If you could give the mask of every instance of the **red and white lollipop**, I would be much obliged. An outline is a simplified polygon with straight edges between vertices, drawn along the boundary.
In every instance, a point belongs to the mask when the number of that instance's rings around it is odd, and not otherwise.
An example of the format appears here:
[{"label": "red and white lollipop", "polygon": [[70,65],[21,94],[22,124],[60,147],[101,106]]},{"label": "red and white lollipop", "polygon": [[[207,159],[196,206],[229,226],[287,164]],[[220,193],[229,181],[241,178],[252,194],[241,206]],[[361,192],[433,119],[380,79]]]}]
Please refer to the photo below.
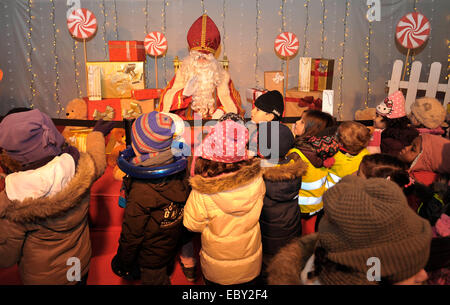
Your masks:
[{"label": "red and white lollipop", "polygon": [[278,35],[275,40],[275,49],[278,54],[283,57],[288,57],[293,55],[298,51],[299,47],[299,41],[295,34],[294,34],[290,32],[285,32]]},{"label": "red and white lollipop", "polygon": [[419,47],[428,39],[431,28],[430,23],[426,17],[420,13],[416,12],[412,12],[407,14],[401,18],[397,25],[396,30],[396,37],[398,42],[404,47],[408,49],[414,49]]},{"label": "red and white lollipop", "polygon": [[156,31],[152,32],[151,32],[145,37],[144,41],[144,45],[147,53],[152,56],[158,56],[163,55],[166,51],[168,46],[167,44],[167,40],[164,35],[160,32]]},{"label": "red and white lollipop", "polygon": [[81,39],[86,39],[90,37],[94,34],[97,29],[97,21],[95,15],[90,11],[84,8],[79,8],[81,9],[74,10],[70,15],[67,20],[67,25],[70,32],[74,37]]}]

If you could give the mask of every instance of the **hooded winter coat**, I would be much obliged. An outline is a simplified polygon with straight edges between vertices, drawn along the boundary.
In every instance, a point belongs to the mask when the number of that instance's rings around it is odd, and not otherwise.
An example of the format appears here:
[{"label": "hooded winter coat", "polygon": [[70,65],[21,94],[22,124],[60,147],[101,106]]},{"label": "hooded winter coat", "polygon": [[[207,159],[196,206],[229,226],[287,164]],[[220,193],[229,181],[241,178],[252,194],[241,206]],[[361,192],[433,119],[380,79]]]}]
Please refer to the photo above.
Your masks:
[{"label": "hooded winter coat", "polygon": [[298,205],[298,194],[300,190],[302,181],[302,176],[306,174],[307,164],[300,159],[279,166],[265,167],[263,177],[265,182],[266,192],[264,199],[264,203],[261,214],[260,221],[263,249],[264,253],[270,255],[276,254],[280,248],[286,244],[293,238],[301,235],[301,214]]},{"label": "hooded winter coat", "polygon": [[80,153],[80,158],[73,177],[59,192],[49,197],[27,198],[22,201],[14,200],[9,200],[5,190],[0,193],[0,268],[8,267],[18,263],[21,279],[24,284],[75,284],[76,282],[68,279],[68,273],[72,274],[69,269],[76,266],[78,258],[81,278],[88,273],[91,254],[91,246],[88,223],[89,196],[90,188],[96,179],[102,175],[106,167],[105,148],[105,141],[102,132],[91,132],[87,137],[87,146],[86,153]]},{"label": "hooded winter coat", "polygon": [[207,280],[224,285],[237,284],[252,281],[260,274],[262,261],[262,249],[259,219],[263,203],[265,188],[259,159],[255,158],[250,165],[244,166],[237,171],[211,178],[207,178],[197,175],[190,178],[192,190],[185,207],[183,223],[185,227],[194,232],[201,232],[201,244],[200,259],[203,274]]},{"label": "hooded winter coat", "polygon": [[161,268],[169,264],[175,257],[182,230],[183,207],[189,195],[190,189],[186,176],[186,170],[176,174],[158,179],[148,180],[128,178],[127,182],[128,194],[117,257],[125,270],[131,270],[137,258],[140,267],[154,269]]}]

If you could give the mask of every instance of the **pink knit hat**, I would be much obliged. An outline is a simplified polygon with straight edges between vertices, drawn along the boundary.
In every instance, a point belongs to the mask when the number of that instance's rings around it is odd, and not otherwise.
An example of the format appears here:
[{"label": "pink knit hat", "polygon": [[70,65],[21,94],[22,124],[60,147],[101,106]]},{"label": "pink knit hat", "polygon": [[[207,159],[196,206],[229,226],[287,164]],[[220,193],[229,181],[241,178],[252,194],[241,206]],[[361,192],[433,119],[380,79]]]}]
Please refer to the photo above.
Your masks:
[{"label": "pink knit hat", "polygon": [[375,108],[378,114],[386,117],[392,119],[398,118],[406,116],[405,105],[405,99],[401,91],[397,91],[386,98],[386,99]]},{"label": "pink knit hat", "polygon": [[202,158],[218,162],[229,163],[233,163],[249,159],[246,146],[249,139],[249,133],[247,128],[243,125],[231,120],[226,120],[217,123],[212,129],[195,153],[196,156],[201,156]]}]

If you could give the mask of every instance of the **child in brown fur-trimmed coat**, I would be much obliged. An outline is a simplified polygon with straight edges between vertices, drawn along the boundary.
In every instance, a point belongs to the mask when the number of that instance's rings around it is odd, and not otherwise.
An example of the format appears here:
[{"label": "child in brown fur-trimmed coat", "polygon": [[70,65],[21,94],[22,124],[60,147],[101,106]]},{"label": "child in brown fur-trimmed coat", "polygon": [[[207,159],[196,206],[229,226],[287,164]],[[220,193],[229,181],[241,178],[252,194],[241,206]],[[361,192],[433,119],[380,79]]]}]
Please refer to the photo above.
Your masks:
[{"label": "child in brown fur-trimmed coat", "polygon": [[104,173],[106,165],[104,136],[112,129],[112,123],[99,121],[87,138],[87,153],[79,153],[77,149],[67,145],[49,117],[36,109],[30,111],[11,114],[5,117],[0,126],[0,145],[3,149],[2,162],[7,168],[7,175],[5,181],[5,190],[0,193],[0,268],[5,268],[18,263],[21,279],[24,284],[67,284],[86,283],[91,257],[91,244],[89,236],[88,215],[90,186]]}]

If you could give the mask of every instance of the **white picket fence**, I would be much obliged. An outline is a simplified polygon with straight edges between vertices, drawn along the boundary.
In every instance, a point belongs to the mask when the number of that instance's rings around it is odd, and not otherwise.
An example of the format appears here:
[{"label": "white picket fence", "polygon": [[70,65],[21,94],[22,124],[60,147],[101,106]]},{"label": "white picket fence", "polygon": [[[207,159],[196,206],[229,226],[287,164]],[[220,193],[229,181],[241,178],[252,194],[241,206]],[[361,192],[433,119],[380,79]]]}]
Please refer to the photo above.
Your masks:
[{"label": "white picket fence", "polygon": [[400,89],[407,89],[406,100],[406,112],[409,113],[411,105],[413,104],[416,98],[418,90],[425,90],[425,96],[430,97],[436,97],[437,92],[445,92],[445,95],[443,104],[446,109],[450,99],[450,77],[447,84],[439,84],[440,73],[442,66],[440,62],[434,62],[431,64],[428,82],[419,82],[422,65],[421,61],[414,61],[411,66],[409,81],[401,81],[402,74],[403,62],[402,60],[396,60],[393,65],[391,79],[386,83],[389,88],[389,95]]}]

